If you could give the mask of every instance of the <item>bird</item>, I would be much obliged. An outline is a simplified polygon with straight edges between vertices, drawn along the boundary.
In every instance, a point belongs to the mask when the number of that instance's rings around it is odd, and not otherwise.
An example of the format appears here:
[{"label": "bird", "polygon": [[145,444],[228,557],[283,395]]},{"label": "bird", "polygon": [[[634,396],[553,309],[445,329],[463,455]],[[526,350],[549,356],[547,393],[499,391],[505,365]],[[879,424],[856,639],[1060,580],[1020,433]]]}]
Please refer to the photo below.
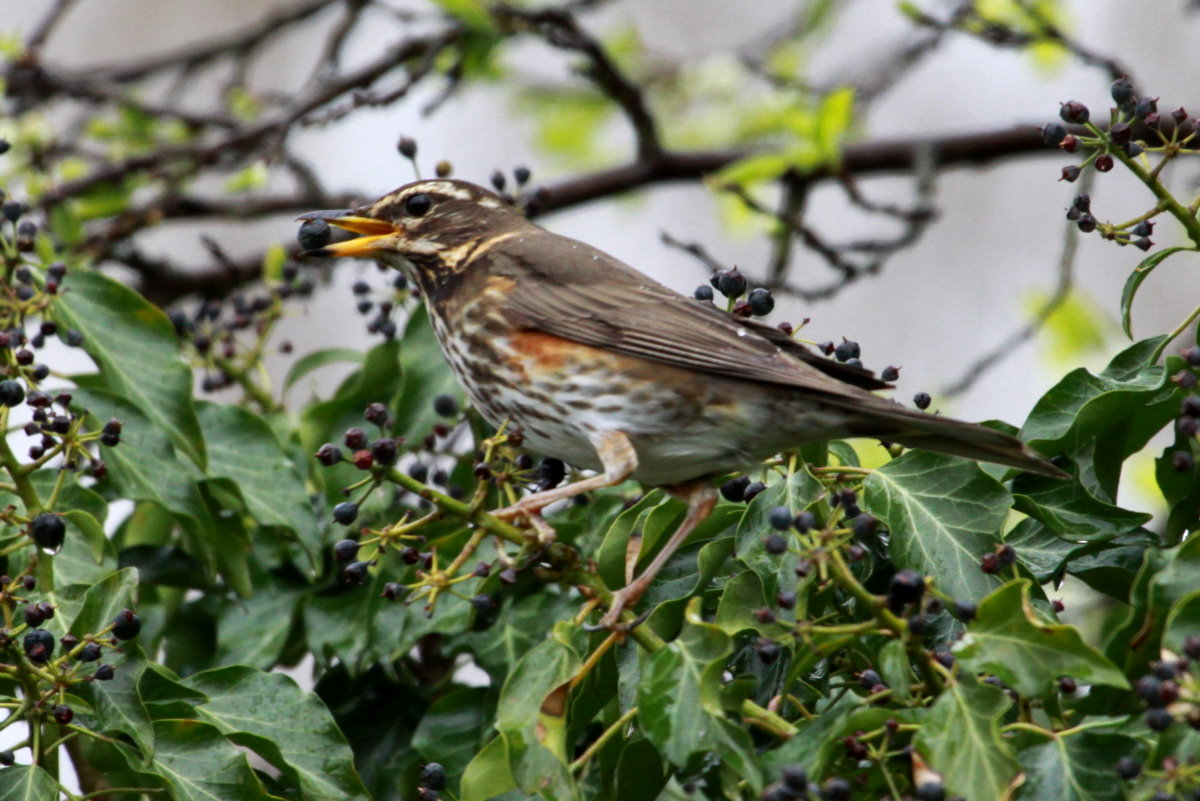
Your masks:
[{"label": "bird", "polygon": [[342,242],[318,241],[306,256],[368,258],[401,270],[419,289],[442,352],[473,406],[493,427],[505,424],[521,429],[527,449],[595,473],[565,485],[534,492],[493,513],[504,520],[525,519],[536,526],[548,504],[630,480],[661,488],[688,505],[683,521],[642,572],[614,594],[600,625],[617,630],[623,610],[633,609],[658,572],[717,504],[714,477],[746,469],[777,453],[814,441],[862,436],[1059,477],[1064,473],[1015,437],[987,427],[908,409],[871,391],[891,387],[868,370],[822,356],[780,329],[674,291],[598,248],[537,226],[517,206],[486,188],[460,179],[417,180],[359,208],[308,212],[296,218],[311,226],[333,225],[357,235]]}]

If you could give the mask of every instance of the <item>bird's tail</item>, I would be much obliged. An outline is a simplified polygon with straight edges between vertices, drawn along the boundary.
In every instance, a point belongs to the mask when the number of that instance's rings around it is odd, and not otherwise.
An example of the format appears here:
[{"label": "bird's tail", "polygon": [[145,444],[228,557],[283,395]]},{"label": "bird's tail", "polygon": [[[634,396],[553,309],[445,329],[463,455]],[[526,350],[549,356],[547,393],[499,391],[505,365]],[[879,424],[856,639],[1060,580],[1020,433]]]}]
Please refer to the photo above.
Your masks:
[{"label": "bird's tail", "polygon": [[856,405],[860,416],[851,419],[850,428],[856,434],[887,439],[908,447],[932,451],[1000,464],[1039,474],[1057,477],[1068,477],[1065,473],[1014,436],[986,427],[942,416],[911,411],[885,399],[871,396],[865,407]]}]

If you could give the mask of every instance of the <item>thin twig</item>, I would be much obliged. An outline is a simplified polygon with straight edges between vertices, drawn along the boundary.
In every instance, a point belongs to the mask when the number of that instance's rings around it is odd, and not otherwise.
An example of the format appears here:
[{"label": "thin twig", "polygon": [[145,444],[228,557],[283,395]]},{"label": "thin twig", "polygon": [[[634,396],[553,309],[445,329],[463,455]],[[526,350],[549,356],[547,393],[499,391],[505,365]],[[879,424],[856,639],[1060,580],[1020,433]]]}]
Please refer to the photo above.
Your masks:
[{"label": "thin twig", "polygon": [[[1068,297],[1073,287],[1074,265],[1078,248],[1079,232],[1075,222],[1068,221],[1064,229],[1062,247],[1058,264],[1056,285],[1054,291],[1030,321],[1005,337],[999,344],[976,359],[959,378],[943,389],[941,394],[946,397],[953,397],[963,394],[990,370],[1014,352],[1023,344],[1033,338]],[[1079,186],[1079,193],[1087,193],[1090,189],[1095,173],[1091,169],[1084,173]]]}]

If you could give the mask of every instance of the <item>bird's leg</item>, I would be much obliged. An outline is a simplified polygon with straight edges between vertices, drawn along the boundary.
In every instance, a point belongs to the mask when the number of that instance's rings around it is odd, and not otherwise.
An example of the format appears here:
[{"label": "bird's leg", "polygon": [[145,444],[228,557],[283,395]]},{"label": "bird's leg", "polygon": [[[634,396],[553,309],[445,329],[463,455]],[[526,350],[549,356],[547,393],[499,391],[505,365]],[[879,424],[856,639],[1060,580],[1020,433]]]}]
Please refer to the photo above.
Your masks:
[{"label": "bird's leg", "polygon": [[659,551],[643,573],[614,595],[607,612],[600,622],[601,627],[615,629],[621,613],[626,608],[635,605],[658,573],[702,521],[708,517],[717,501],[717,491],[708,480],[700,480],[663,489],[687,504],[687,511],[684,519],[668,541]]},{"label": "bird's leg", "polygon": [[636,452],[628,437],[621,431],[610,431],[599,434],[593,443],[603,466],[603,472],[595,476],[558,487],[530,494],[512,505],[492,512],[494,516],[507,520],[522,516],[529,518],[540,516],[540,510],[550,504],[582,493],[615,485],[624,481],[636,470],[638,462]]}]

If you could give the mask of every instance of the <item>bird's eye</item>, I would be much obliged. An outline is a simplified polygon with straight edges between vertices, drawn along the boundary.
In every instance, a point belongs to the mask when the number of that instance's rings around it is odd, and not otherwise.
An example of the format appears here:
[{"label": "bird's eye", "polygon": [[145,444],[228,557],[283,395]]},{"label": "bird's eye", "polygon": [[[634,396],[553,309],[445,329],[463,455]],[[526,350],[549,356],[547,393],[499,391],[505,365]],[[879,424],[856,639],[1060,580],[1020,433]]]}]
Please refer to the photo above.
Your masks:
[{"label": "bird's eye", "polygon": [[420,217],[425,215],[431,208],[433,204],[432,198],[428,194],[422,193],[417,193],[407,198],[405,202],[405,210],[408,215],[415,217]]}]

